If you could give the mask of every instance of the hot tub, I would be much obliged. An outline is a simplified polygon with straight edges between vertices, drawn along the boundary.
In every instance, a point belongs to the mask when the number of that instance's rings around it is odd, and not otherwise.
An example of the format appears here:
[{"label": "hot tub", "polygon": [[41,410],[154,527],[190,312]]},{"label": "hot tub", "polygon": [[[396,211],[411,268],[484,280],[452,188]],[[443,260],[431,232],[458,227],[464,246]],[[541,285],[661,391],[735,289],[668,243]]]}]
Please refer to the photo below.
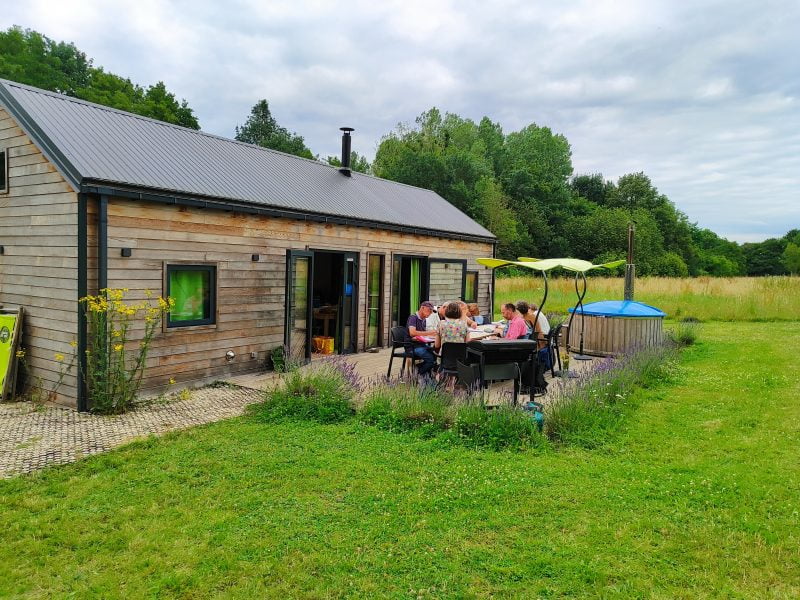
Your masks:
[{"label": "hot tub", "polygon": [[[662,326],[665,313],[659,309],[649,305],[633,301],[600,301],[583,305],[584,334],[583,339],[583,353],[599,356],[610,356],[620,354],[632,348],[653,346],[662,343]],[[578,308],[573,319],[569,339],[570,349],[576,352],[580,350],[581,319],[581,310]],[[570,313],[576,310],[571,308]]]}]

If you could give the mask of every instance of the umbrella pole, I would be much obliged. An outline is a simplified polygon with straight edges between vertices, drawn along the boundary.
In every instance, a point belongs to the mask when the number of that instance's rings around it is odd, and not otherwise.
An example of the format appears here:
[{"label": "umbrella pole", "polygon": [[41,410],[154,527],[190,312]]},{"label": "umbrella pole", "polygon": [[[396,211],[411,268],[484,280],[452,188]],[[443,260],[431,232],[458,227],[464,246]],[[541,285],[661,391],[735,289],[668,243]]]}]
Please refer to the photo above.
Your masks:
[{"label": "umbrella pole", "polygon": [[[567,333],[565,345],[567,356],[573,351],[571,347],[570,340],[572,333],[572,325],[574,318],[579,306],[582,306],[582,297],[579,291],[578,284],[578,276],[579,274],[576,270],[574,283],[576,295],[578,300],[571,314],[567,323]],[[575,370],[567,368],[563,368],[555,373],[559,377],[578,378],[579,376]]]},{"label": "umbrella pole", "polygon": [[[592,357],[584,354],[584,328],[585,324],[584,319],[585,317],[583,309],[583,298],[585,297],[587,290],[587,283],[585,273],[581,273],[583,284],[583,288],[582,292],[579,296],[578,305],[580,306],[581,316],[581,325],[580,340],[579,353],[574,356],[573,359],[583,361],[592,360]],[[576,275],[576,293],[577,291],[577,273]]]}]

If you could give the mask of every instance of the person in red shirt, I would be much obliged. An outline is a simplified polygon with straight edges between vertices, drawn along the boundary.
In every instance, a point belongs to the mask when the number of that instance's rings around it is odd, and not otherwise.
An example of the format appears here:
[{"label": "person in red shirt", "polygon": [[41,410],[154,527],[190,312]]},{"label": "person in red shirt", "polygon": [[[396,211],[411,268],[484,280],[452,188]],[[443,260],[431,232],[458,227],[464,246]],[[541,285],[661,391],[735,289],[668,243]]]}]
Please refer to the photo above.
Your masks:
[{"label": "person in red shirt", "polygon": [[502,308],[501,311],[504,318],[507,322],[505,328],[499,326],[494,332],[506,339],[514,340],[524,338],[528,333],[527,325],[522,317],[517,311],[514,303],[505,303]]}]

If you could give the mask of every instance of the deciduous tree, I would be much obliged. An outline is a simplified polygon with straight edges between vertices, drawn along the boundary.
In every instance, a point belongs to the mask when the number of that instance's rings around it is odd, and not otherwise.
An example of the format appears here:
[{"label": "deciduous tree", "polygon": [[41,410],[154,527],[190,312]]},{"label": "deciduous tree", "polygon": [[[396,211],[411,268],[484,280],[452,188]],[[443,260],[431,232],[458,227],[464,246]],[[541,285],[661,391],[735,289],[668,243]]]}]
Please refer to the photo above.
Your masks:
[{"label": "deciduous tree", "polygon": [[306,158],[315,158],[310,150],[306,147],[303,137],[279,125],[271,113],[267,100],[263,98],[254,105],[244,125],[235,127],[235,140],[257,145]]}]

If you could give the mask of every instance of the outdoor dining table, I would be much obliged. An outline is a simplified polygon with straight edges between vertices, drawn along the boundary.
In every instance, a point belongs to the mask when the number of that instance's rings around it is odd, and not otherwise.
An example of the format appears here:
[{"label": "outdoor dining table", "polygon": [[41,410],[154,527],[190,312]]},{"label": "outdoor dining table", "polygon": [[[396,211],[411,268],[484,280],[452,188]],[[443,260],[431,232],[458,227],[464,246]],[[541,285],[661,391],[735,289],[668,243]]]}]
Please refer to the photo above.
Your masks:
[{"label": "outdoor dining table", "polygon": [[469,341],[485,339],[496,334],[492,331],[485,331],[480,328],[476,329],[469,329]]},{"label": "outdoor dining table", "polygon": [[529,361],[537,346],[537,341],[531,340],[481,339],[483,340],[472,340],[467,343],[467,362],[478,363],[481,388],[487,388],[489,380],[514,380],[514,394],[513,401],[516,406],[519,393],[519,379],[517,375],[517,364]]}]

